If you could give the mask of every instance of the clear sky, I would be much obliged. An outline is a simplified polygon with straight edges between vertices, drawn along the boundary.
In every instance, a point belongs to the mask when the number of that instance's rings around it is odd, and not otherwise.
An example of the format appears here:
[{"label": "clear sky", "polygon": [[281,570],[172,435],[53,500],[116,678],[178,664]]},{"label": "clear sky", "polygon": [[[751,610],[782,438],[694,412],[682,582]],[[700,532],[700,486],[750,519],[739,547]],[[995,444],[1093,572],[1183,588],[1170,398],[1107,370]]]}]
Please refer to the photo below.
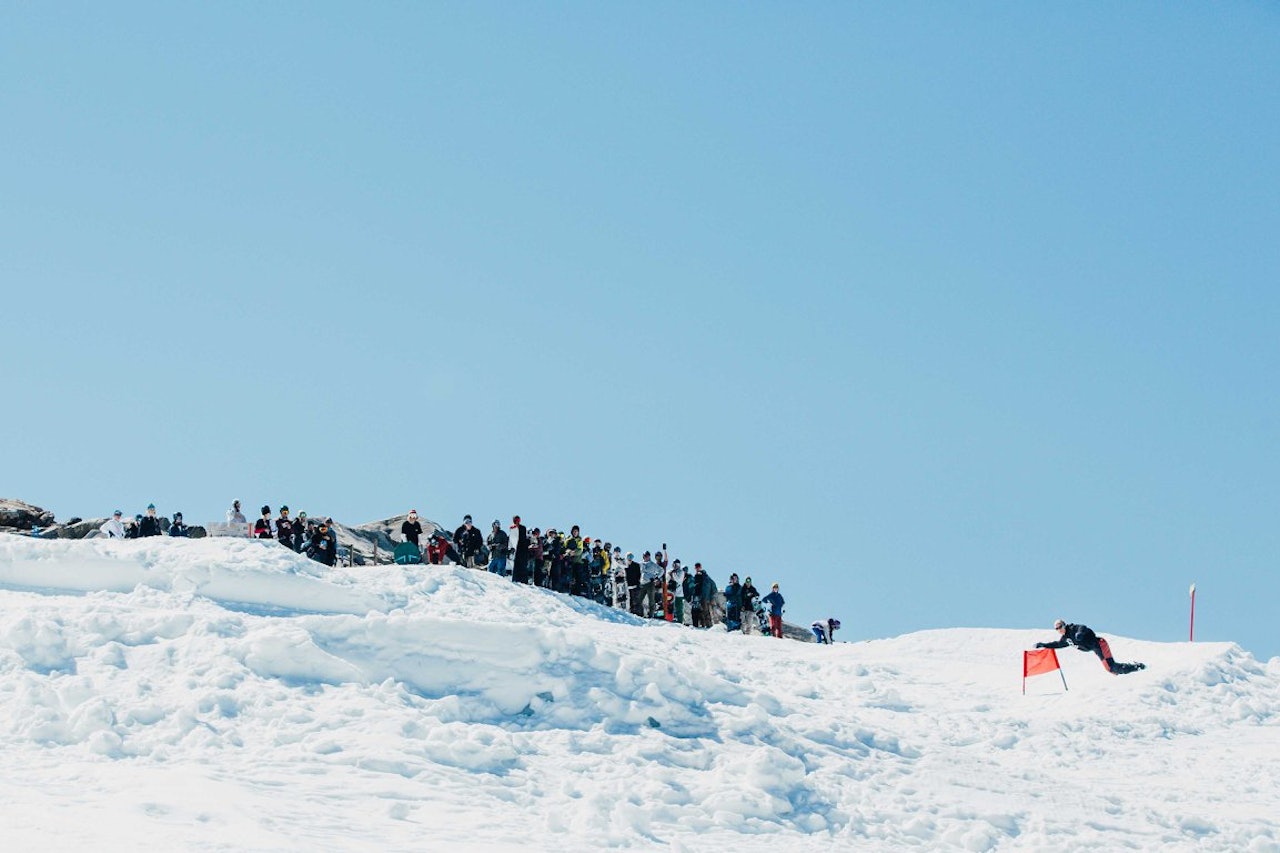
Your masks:
[{"label": "clear sky", "polygon": [[1199,583],[1197,637],[1236,641],[1263,657],[1280,654],[1276,627],[1280,296],[1280,12],[1273,4],[425,3],[40,4],[0,2],[0,320],[6,357],[0,491],[71,516],[179,508],[191,522],[220,517],[232,497],[361,522],[416,509],[452,528],[464,514],[582,528],[638,552],[668,542],[675,557],[781,584],[792,622],[839,616],[851,640],[954,625],[1047,628],[1057,615],[1114,634],[1184,640],[1190,582]]}]

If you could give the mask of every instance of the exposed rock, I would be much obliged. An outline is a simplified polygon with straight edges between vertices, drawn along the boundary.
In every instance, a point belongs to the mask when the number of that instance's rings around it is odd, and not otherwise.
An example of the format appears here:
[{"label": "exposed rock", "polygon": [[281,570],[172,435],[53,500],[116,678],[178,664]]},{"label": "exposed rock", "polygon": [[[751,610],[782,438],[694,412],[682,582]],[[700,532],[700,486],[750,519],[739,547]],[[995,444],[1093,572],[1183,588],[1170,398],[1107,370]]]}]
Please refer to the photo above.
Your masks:
[{"label": "exposed rock", "polygon": [[29,531],[35,528],[43,528],[53,525],[55,520],[54,514],[43,509],[15,499],[0,499],[0,529]]},{"label": "exposed rock", "polygon": [[56,538],[81,539],[96,535],[99,529],[105,522],[107,518],[89,519],[82,519],[76,518],[64,524],[59,524],[41,531],[41,536],[45,538]]}]

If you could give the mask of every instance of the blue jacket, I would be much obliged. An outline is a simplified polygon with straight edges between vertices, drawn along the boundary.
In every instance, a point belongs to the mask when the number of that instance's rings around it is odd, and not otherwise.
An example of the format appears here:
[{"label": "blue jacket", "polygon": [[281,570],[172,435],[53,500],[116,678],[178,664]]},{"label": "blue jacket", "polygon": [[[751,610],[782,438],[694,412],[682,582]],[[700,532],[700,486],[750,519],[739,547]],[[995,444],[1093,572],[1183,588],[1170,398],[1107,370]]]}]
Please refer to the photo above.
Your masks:
[{"label": "blue jacket", "polygon": [[762,601],[769,606],[770,615],[775,616],[781,616],[785,602],[784,598],[778,591],[774,590],[767,595],[763,597]]}]

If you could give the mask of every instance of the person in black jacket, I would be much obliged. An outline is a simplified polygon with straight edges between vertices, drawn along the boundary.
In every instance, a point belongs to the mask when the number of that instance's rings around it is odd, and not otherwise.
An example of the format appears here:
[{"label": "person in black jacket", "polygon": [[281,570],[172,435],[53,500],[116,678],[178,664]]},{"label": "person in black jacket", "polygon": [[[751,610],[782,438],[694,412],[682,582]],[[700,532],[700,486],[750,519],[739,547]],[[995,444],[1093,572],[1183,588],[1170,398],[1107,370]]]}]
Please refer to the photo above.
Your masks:
[{"label": "person in black jacket", "polygon": [[141,518],[138,525],[138,538],[142,538],[163,535],[163,531],[154,504],[148,505],[146,515]]},{"label": "person in black jacket", "polygon": [[627,552],[626,559],[625,578],[629,596],[630,613],[637,616],[643,616],[641,588],[641,566],[635,559],[633,553]]},{"label": "person in black jacket", "polygon": [[293,539],[295,522],[289,516],[290,511],[287,505],[280,507],[278,518],[275,523],[276,527],[276,538],[287,547],[291,548]]},{"label": "person in black jacket", "polygon": [[411,509],[408,514],[405,522],[402,523],[401,532],[405,542],[410,542],[421,550],[419,539],[423,531],[418,515],[415,509]]},{"label": "person in black jacket", "polygon": [[315,530],[315,524],[309,520],[305,511],[300,511],[297,518],[294,523],[293,528],[294,538],[290,546],[294,551],[301,553],[305,550],[306,546]]},{"label": "person in black jacket", "polygon": [[712,624],[711,614],[715,595],[718,590],[715,583],[705,571],[700,562],[695,564],[695,570],[692,580],[692,595],[690,601],[692,612],[692,626],[696,628],[710,628]]},{"label": "person in black jacket", "polygon": [[255,523],[253,532],[254,538],[263,539],[273,539],[271,511],[269,505],[263,505],[261,512],[261,516]]},{"label": "person in black jacket", "polygon": [[525,526],[518,515],[513,517],[510,529],[516,530],[516,541],[512,571],[513,582],[520,583],[528,583],[530,578],[530,540]]},{"label": "person in black jacket", "polygon": [[183,520],[183,514],[180,512],[174,512],[173,521],[167,534],[171,537],[189,537],[189,529],[185,524]]},{"label": "person in black jacket", "polygon": [[1109,672],[1118,675],[1145,669],[1145,663],[1117,663],[1113,658],[1108,644],[1105,638],[1098,637],[1087,625],[1066,623],[1058,618],[1053,627],[1062,635],[1058,641],[1036,643],[1036,648],[1050,648],[1055,649],[1064,648],[1068,645],[1073,645],[1082,651],[1095,653]]},{"label": "person in black jacket", "polygon": [[453,543],[462,565],[469,568],[476,568],[479,554],[484,542],[479,529],[474,526],[470,515],[466,515],[461,526],[454,533]]},{"label": "person in black jacket", "polygon": [[756,603],[760,597],[760,593],[753,584],[751,577],[746,577],[741,589],[741,618],[742,630],[744,634],[752,634],[752,627],[757,621],[755,610]]},{"label": "person in black jacket", "polygon": [[312,559],[331,567],[335,566],[337,558],[337,543],[336,536],[327,523],[321,522],[318,526],[311,539],[307,549],[307,555]]}]

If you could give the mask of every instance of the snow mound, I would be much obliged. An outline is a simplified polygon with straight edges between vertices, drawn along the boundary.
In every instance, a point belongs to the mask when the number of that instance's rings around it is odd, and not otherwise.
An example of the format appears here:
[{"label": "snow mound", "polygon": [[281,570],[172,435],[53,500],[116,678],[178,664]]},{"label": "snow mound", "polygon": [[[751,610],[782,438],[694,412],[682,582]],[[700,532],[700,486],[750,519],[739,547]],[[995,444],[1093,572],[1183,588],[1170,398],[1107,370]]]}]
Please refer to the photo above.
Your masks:
[{"label": "snow mound", "polygon": [[1114,678],[1090,655],[1059,651],[1069,689],[1054,675],[1036,677],[1021,695],[1021,652],[1052,631],[955,629],[828,647],[658,624],[464,568],[384,566],[329,570],[271,543],[236,540],[41,541],[0,534],[0,700],[5,718],[1,786],[10,848],[74,849],[86,844],[163,849],[422,849],[424,839],[465,849],[557,848],[790,849],[815,841],[842,849],[1168,849],[1280,850],[1277,726],[1280,716],[1280,659],[1264,665],[1231,644],[1159,644],[1109,636],[1118,659],[1146,661],[1148,671]]}]

